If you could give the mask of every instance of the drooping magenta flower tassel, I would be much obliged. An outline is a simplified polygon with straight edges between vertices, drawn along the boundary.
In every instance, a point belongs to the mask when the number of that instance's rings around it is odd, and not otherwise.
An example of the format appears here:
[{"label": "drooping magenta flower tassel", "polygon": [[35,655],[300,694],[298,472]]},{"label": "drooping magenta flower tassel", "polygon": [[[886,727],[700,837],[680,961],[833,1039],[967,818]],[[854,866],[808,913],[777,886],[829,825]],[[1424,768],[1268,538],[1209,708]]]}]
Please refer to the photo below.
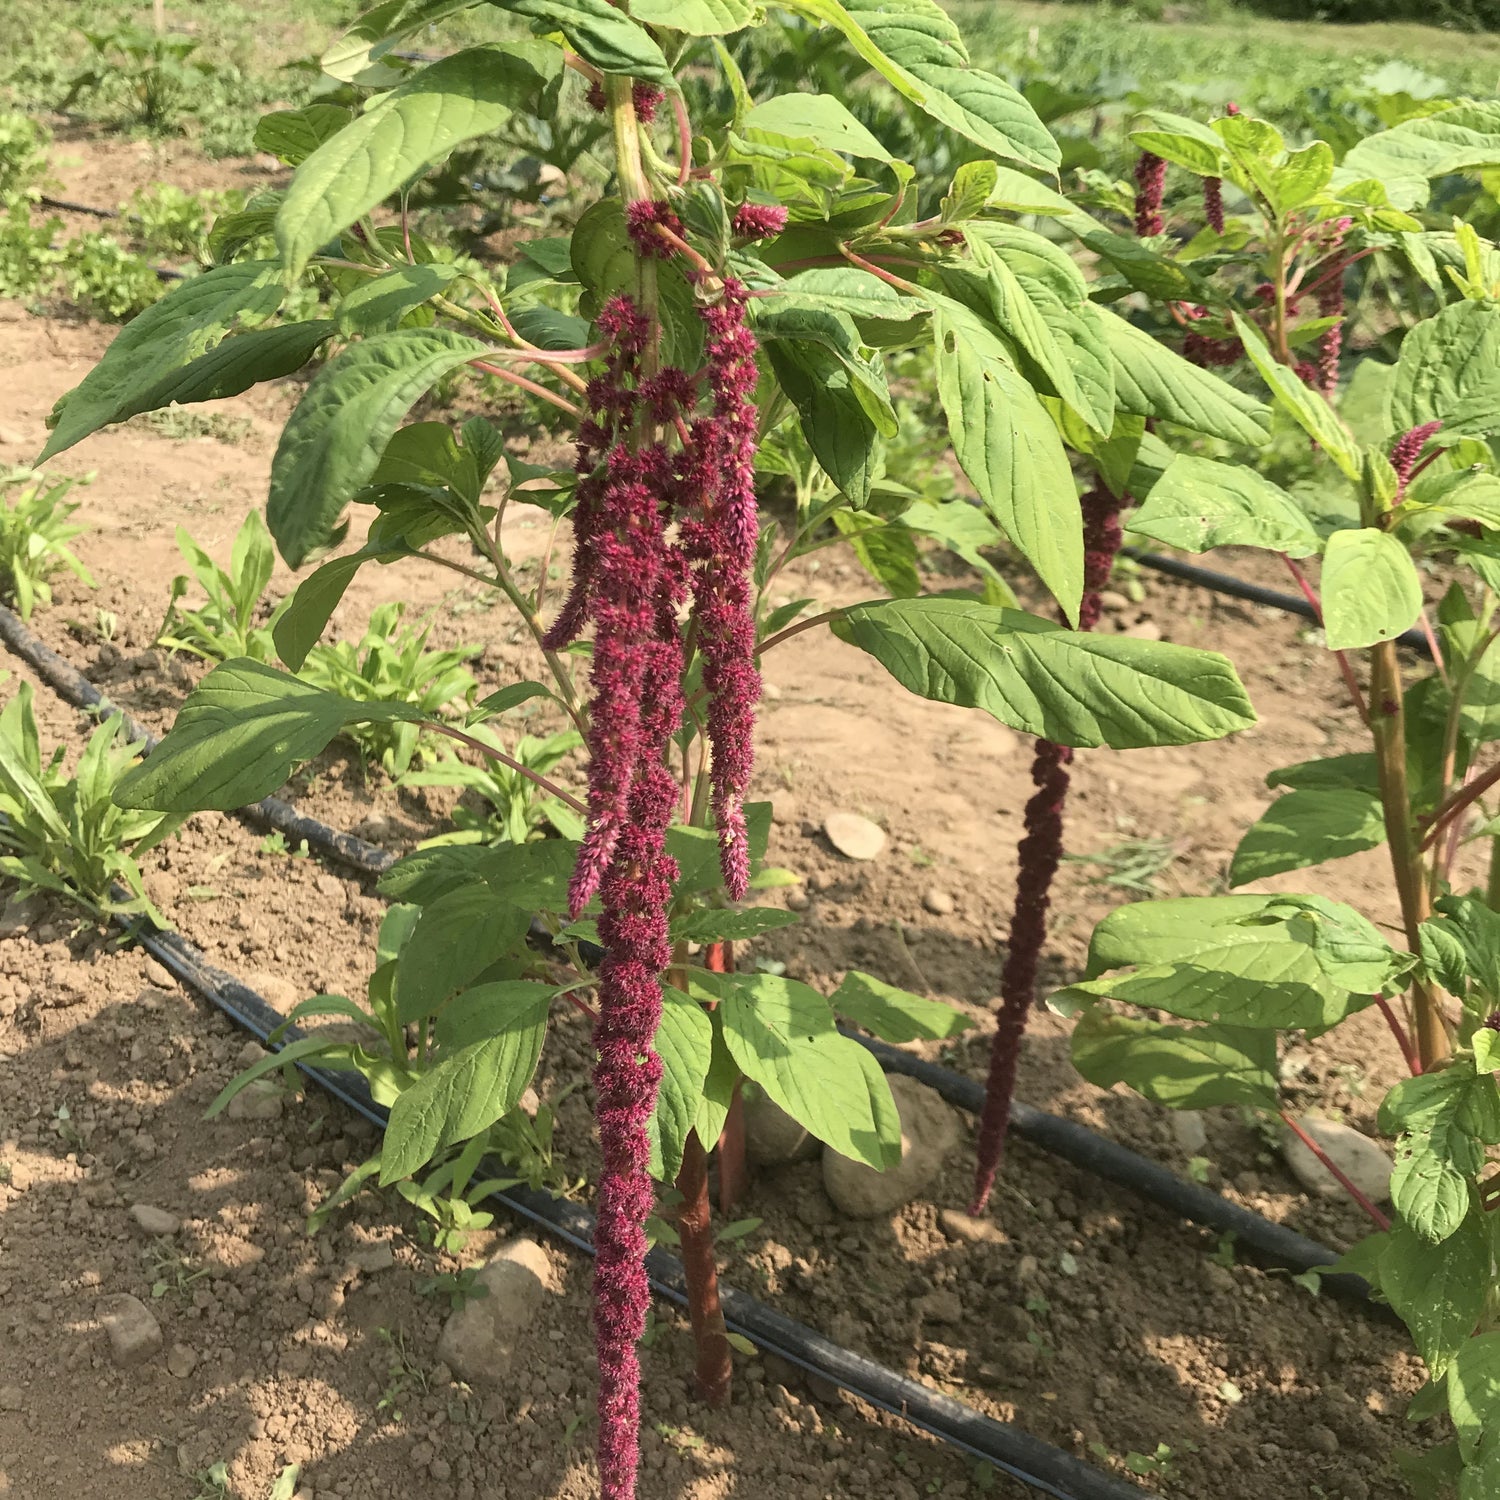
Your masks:
[{"label": "drooping magenta flower tassel", "polygon": [[[970,1211],[974,1216],[984,1212],[1003,1155],[1022,1041],[1035,999],[1038,969],[1046,937],[1051,886],[1063,853],[1063,821],[1073,750],[1045,740],[1036,741],[1031,775],[1036,790],[1027,804],[1024,816],[1025,833],[1018,846],[1017,889],[1001,981],[1000,1015],[992,1048],[984,1110],[981,1117],[975,1186]],[[1103,611],[1100,597],[1121,542],[1120,503],[1101,483],[1082,497],[1085,535],[1084,587],[1079,613],[1079,629],[1092,630]]]},{"label": "drooping magenta flower tassel", "polygon": [[1206,177],[1203,181],[1205,217],[1207,224],[1217,234],[1224,234],[1224,215],[1222,195],[1222,180],[1217,177]]},{"label": "drooping magenta flower tassel", "polygon": [[1444,424],[1440,421],[1435,420],[1410,429],[1397,438],[1391,448],[1390,459],[1397,478],[1397,500],[1403,497],[1413,475],[1419,457],[1428,440],[1438,432]]},{"label": "drooping magenta flower tassel", "polygon": [[1137,189],[1135,204],[1135,231],[1140,238],[1147,238],[1161,233],[1164,228],[1164,220],[1161,213],[1167,165],[1165,160],[1151,152],[1142,152],[1134,170]]}]

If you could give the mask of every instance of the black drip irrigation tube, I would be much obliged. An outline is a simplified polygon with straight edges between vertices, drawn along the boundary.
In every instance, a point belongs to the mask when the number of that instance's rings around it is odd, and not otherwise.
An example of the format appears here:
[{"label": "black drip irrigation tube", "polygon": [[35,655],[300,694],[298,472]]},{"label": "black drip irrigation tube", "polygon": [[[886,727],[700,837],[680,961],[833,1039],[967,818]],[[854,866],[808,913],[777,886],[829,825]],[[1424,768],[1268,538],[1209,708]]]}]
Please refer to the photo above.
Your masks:
[{"label": "black drip irrigation tube", "polygon": [[[1028,1143],[1080,1169],[1136,1193],[1174,1215],[1220,1233],[1234,1235],[1238,1243],[1266,1263],[1301,1273],[1333,1265],[1339,1258],[1335,1251],[1179,1176],[1158,1163],[1079,1124],[1013,1100],[1009,1128]],[[10,610],[0,605],[0,642],[34,669],[66,702],[99,714],[118,713],[130,737],[152,746],[158,741],[36,635]],[[391,852],[302,815],[280,799],[268,798],[241,811],[241,815],[272,827],[364,875],[380,876],[396,862]],[[985,1088],[979,1081],[849,1029],[848,1033],[873,1053],[885,1071],[906,1074],[932,1088],[951,1104],[973,1115],[982,1112]],[[1358,1275],[1324,1275],[1322,1285],[1381,1316],[1389,1310],[1371,1300],[1369,1284]],[[533,934],[544,944],[551,938],[538,923]]]},{"label": "black drip irrigation tube", "polygon": [[[1280,610],[1317,623],[1319,617],[1309,601],[1300,596],[1267,588],[1227,574],[1128,546],[1120,547],[1120,555],[1151,569],[1222,595],[1240,599]],[[1431,648],[1423,633],[1415,627],[1395,637],[1396,644],[1409,648],[1430,659]]]}]

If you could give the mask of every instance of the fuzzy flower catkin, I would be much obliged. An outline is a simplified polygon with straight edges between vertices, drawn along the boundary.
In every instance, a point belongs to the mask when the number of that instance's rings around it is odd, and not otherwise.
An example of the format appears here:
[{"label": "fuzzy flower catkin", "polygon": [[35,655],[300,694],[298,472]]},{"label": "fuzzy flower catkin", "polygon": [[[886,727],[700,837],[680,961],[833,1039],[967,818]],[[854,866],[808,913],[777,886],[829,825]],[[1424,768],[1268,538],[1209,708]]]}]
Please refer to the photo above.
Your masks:
[{"label": "fuzzy flower catkin", "polygon": [[1137,162],[1135,169],[1137,188],[1135,203],[1135,231],[1140,238],[1148,238],[1161,233],[1164,228],[1164,220],[1160,211],[1163,199],[1167,165],[1165,160],[1151,152],[1143,152]]},{"label": "fuzzy flower catkin", "polygon": [[1343,333],[1344,294],[1341,277],[1337,277],[1319,293],[1318,308],[1320,315],[1338,320],[1325,331],[1319,342],[1318,385],[1324,397],[1331,397],[1337,389]]},{"label": "fuzzy flower catkin", "polygon": [[[970,1210],[975,1216],[984,1212],[1003,1153],[1023,1036],[1035,998],[1037,975],[1046,935],[1051,886],[1063,853],[1063,817],[1073,750],[1049,741],[1036,741],[1031,774],[1035,790],[1024,811],[1025,833],[1018,846],[1017,889],[1001,981],[1001,1007],[992,1053],[980,1128],[975,1188]],[[1084,586],[1079,612],[1079,630],[1092,630],[1102,613],[1101,595],[1121,543],[1120,501],[1101,483],[1082,497],[1085,547]]]},{"label": "fuzzy flower catkin", "polygon": [[1224,215],[1222,195],[1222,180],[1217,177],[1206,177],[1203,181],[1205,217],[1208,225],[1216,234],[1224,234]]},{"label": "fuzzy flower catkin", "polygon": [[1428,440],[1438,432],[1444,424],[1440,421],[1432,421],[1412,428],[1397,438],[1390,451],[1390,460],[1397,479],[1397,499],[1403,496],[1412,476],[1419,457]]},{"label": "fuzzy flower catkin", "polygon": [[768,238],[780,233],[787,221],[787,211],[783,206],[745,203],[736,208],[732,222],[732,232],[736,237],[756,240]]}]

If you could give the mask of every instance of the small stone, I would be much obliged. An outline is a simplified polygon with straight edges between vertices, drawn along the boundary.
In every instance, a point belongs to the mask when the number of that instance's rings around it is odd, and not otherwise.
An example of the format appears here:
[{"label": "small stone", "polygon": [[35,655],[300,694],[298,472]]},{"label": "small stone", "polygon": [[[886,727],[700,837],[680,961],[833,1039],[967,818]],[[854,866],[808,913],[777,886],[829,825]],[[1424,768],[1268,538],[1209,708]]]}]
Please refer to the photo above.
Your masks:
[{"label": "small stone", "polygon": [[24,900],[11,896],[0,913],[0,940],[24,935],[36,921],[42,910],[42,899],[35,895]]},{"label": "small stone", "polygon": [[956,1324],[962,1321],[964,1314],[962,1302],[957,1293],[946,1289],[935,1289],[917,1300],[915,1306],[917,1311],[924,1320],[936,1324]]},{"label": "small stone", "polygon": [[1305,1429],[1304,1436],[1306,1444],[1310,1451],[1329,1457],[1336,1455],[1339,1449],[1339,1440],[1336,1434],[1327,1426],[1320,1424],[1312,1424]]},{"label": "small stone", "polygon": [[1108,611],[1123,611],[1131,608],[1131,601],[1123,594],[1114,590],[1105,590],[1100,592],[1099,597],[1101,607]]},{"label": "small stone", "polygon": [[349,1256],[349,1263],[365,1274],[372,1274],[392,1268],[395,1264],[393,1249],[389,1241],[380,1241],[373,1244],[360,1246],[352,1251]]},{"label": "small stone", "polygon": [[814,1158],[821,1146],[801,1124],[788,1115],[758,1089],[746,1095],[743,1107],[746,1153],[752,1163],[763,1166],[775,1166]]},{"label": "small stone", "polygon": [[173,1345],[167,1356],[166,1362],[169,1373],[177,1379],[186,1379],[191,1375],[197,1363],[197,1355],[189,1346],[179,1343]]},{"label": "small stone", "polygon": [[279,1085],[273,1080],[264,1078],[253,1081],[231,1099],[225,1110],[225,1117],[232,1120],[262,1122],[280,1119],[283,1108],[283,1096]]},{"label": "small stone", "polygon": [[315,881],[315,887],[319,893],[325,896],[342,900],[345,895],[344,882],[330,872],[318,876]]},{"label": "small stone", "polygon": [[[1391,1159],[1380,1145],[1351,1126],[1306,1114],[1298,1119],[1298,1124],[1366,1197],[1377,1203],[1389,1199],[1392,1168]],[[1309,1148],[1288,1129],[1283,1136],[1282,1153],[1293,1174],[1308,1191],[1327,1196],[1337,1196],[1346,1191]]]},{"label": "small stone", "polygon": [[795,912],[799,912],[807,910],[811,903],[811,896],[800,887],[793,887],[787,891],[785,898],[787,908]]},{"label": "small stone", "polygon": [[850,1217],[872,1218],[890,1214],[932,1184],[943,1162],[958,1144],[959,1128],[955,1112],[933,1091],[909,1077],[897,1075],[887,1079],[901,1120],[901,1162],[881,1172],[827,1148],[823,1151],[823,1177],[826,1193],[835,1206]]},{"label": "small stone", "polygon": [[1192,1157],[1204,1154],[1207,1146],[1207,1134],[1201,1111],[1173,1111],[1170,1116],[1171,1129],[1178,1145],[1185,1155]]},{"label": "small stone", "polygon": [[171,1213],[156,1207],[144,1204],[135,1204],[129,1210],[130,1217],[143,1232],[154,1237],[174,1236],[181,1227],[181,1220]]},{"label": "small stone", "polygon": [[145,965],[145,976],[148,983],[154,986],[168,990],[176,989],[176,981],[170,972],[159,962],[153,958],[147,958]]},{"label": "small stone", "polygon": [[137,1298],[128,1294],[119,1294],[102,1300],[98,1308],[98,1315],[109,1341],[112,1361],[120,1368],[130,1368],[156,1355],[163,1348],[163,1335],[159,1324],[149,1308]]},{"label": "small stone", "polygon": [[268,1050],[258,1042],[249,1039],[242,1046],[236,1055],[236,1064],[239,1069],[247,1069],[269,1055]]},{"label": "small stone", "polygon": [[879,825],[861,815],[843,812],[828,814],[824,821],[823,830],[830,843],[837,852],[852,860],[867,861],[877,858],[887,845],[887,835]]},{"label": "small stone", "polygon": [[485,1288],[448,1317],[437,1347],[437,1357],[461,1379],[473,1384],[505,1380],[510,1372],[517,1344],[540,1312],[550,1286],[550,1268],[545,1254],[534,1240],[520,1237],[502,1246],[477,1274],[475,1286]]},{"label": "small stone", "polygon": [[942,916],[952,915],[956,905],[953,895],[940,889],[934,888],[927,890],[922,899],[924,908],[933,915]]},{"label": "small stone", "polygon": [[1163,640],[1163,631],[1161,626],[1153,620],[1143,620],[1129,627],[1123,632],[1126,636],[1147,641],[1156,642]]},{"label": "small stone", "polygon": [[249,970],[245,977],[246,984],[263,998],[275,1009],[284,1014],[292,1009],[299,1001],[301,994],[295,985],[281,975],[269,970]]},{"label": "small stone", "polygon": [[974,1244],[1004,1244],[1007,1238],[997,1225],[986,1219],[972,1216],[950,1208],[941,1210],[939,1214],[939,1225],[951,1240]]}]

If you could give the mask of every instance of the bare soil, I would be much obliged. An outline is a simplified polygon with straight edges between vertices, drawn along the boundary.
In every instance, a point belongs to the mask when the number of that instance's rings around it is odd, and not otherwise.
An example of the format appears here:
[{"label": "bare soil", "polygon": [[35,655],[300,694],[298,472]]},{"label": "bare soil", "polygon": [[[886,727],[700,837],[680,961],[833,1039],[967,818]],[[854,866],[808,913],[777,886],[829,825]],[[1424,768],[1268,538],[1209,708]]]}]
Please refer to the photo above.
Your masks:
[{"label": "bare soil", "polygon": [[[418,1283],[456,1262],[433,1254],[403,1202],[369,1195],[311,1240],[302,1219],[372,1147],[369,1130],[321,1098],[287,1099],[276,1121],[202,1121],[205,1105],[237,1070],[244,1039],[145,962],[45,903],[30,920],[0,922],[0,1497],[47,1500],[91,1488],[120,1500],[194,1500],[199,1473],[225,1460],[235,1497],[263,1500],[283,1464],[303,1464],[300,1496],[560,1500],[590,1495],[591,1363],[585,1265],[549,1247],[555,1291],[511,1379],[472,1391],[433,1363],[446,1304]],[[968,1201],[972,1121],[931,1193],[885,1221],[848,1222],[830,1206],[816,1162],[763,1173],[742,1210],[764,1222],[721,1254],[726,1277],[852,1347],[1123,1474],[1127,1455],[1169,1454],[1139,1484],[1176,1500],[1403,1496],[1390,1456],[1424,1437],[1400,1416],[1423,1374],[1400,1330],[1234,1258],[1232,1247],[1015,1142],[996,1198],[990,1243],[950,1239],[938,1214]],[[754,955],[826,989],[854,967],[952,1001],[978,1022],[957,1044],[915,1049],[982,1077],[1015,877],[1014,844],[1029,786],[1030,742],[985,717],[911,698],[868,657],[813,631],[768,658],[756,791],[776,803],[771,858],[801,875],[802,921],[757,943]],[[1148,836],[1172,841],[1165,894],[1220,891],[1237,837],[1270,800],[1262,779],[1272,767],[1358,746],[1358,726],[1326,657],[1295,620],[1145,575],[1140,604],[1117,597],[1105,625],[1226,652],[1261,714],[1253,730],[1192,749],[1079,755],[1069,807],[1069,848],[1084,855]],[[89,473],[79,549],[100,587],[64,585],[33,628],[144,722],[163,729],[202,668],[154,649],[182,524],[221,562],[246,511],[262,503],[270,457],[295,384],[217,404],[235,441],[172,438],[139,419],[93,437],[49,466],[55,475]],[[778,1361],[745,1357],[731,1408],[711,1414],[690,1401],[687,1332],[666,1310],[646,1355],[645,1485],[648,1499],[1023,1494],[907,1426],[806,1383]],[[362,996],[384,903],[348,873],[267,851],[259,834],[230,818],[203,815],[149,863],[150,892],[188,938],[283,1010],[318,990]],[[433,616],[433,644],[482,643],[481,692],[539,672],[529,638],[475,586],[442,569],[364,569],[334,620],[338,634],[357,637],[375,603],[398,597]],[[85,374],[114,331],[0,306],[0,465],[25,461],[42,447],[46,411]],[[1342,1199],[1307,1198],[1256,1126],[1227,1109],[1207,1116],[1209,1183],[1236,1201],[1341,1248],[1369,1227]],[[453,794],[400,788],[337,748],[284,792],[308,813],[399,850],[446,827]],[[1187,1159],[1165,1110],[1081,1083],[1068,1061],[1066,1024],[1040,1013],[1027,1040],[1019,1093],[1183,1170]],[[1367,1013],[1285,1061],[1290,1097],[1374,1133],[1374,1105],[1401,1069],[1390,1035]],[[1100,884],[1098,866],[1067,863],[1059,879],[1045,978],[1076,975],[1094,922],[1128,893]],[[135,1294],[161,1320],[165,1351],[127,1372],[114,1367],[98,1323],[101,1298]],[[1396,925],[1380,850],[1272,885],[1316,889]],[[826,608],[875,593],[851,556],[837,550],[789,571],[783,591]],[[891,836],[879,860],[855,865],[832,852],[820,827],[834,809],[872,816]],[[586,1075],[586,1033],[563,1019],[550,1040],[536,1088],[549,1099]],[[569,1168],[593,1176],[586,1096],[562,1102],[558,1135]],[[68,197],[120,182],[127,161],[82,141]],[[519,506],[506,519],[511,556],[543,558],[548,518]],[[43,741],[77,743],[87,721],[39,688]],[[177,1235],[152,1241],[127,1213],[144,1202],[183,1220]],[[518,1226],[499,1223],[464,1252],[473,1261]],[[388,1267],[357,1270],[374,1242],[391,1245]],[[1240,571],[1279,584],[1264,562],[1243,557]]]}]

